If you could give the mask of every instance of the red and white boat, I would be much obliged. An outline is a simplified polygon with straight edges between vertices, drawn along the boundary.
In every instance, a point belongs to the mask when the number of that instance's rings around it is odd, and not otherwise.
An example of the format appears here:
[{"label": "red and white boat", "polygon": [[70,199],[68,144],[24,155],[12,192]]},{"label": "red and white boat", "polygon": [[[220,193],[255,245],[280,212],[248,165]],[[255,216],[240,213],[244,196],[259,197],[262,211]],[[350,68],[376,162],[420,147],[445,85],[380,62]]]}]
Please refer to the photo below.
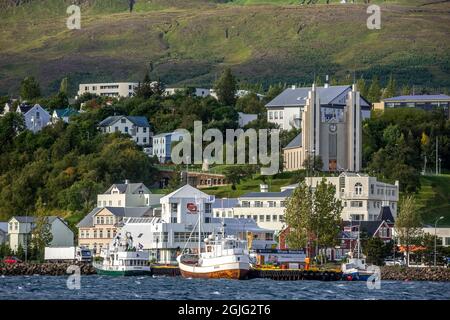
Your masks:
[{"label": "red and white boat", "polygon": [[198,246],[196,254],[183,253],[177,257],[177,259],[182,276],[186,278],[213,278],[236,279],[246,279],[250,268],[250,262],[249,253],[247,245],[247,241],[240,240],[233,236],[225,236],[224,227],[222,226],[221,231],[216,234],[212,234],[205,238],[202,247],[201,236],[201,221],[202,217],[201,210],[199,210],[199,219],[197,223],[198,229]]}]

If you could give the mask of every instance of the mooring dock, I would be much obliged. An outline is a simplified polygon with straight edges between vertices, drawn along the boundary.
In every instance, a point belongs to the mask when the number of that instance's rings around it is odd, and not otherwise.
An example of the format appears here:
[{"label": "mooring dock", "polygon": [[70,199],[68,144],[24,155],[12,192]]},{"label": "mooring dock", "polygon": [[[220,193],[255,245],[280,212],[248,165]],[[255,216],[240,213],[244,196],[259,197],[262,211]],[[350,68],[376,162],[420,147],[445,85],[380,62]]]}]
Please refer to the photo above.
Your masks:
[{"label": "mooring dock", "polygon": [[[276,269],[256,268],[250,269],[249,279],[262,278],[283,281],[308,280],[333,281],[341,280],[342,276],[342,272],[331,270],[314,270],[292,269]],[[180,269],[176,266],[151,266],[152,275],[159,276],[181,276]]]}]

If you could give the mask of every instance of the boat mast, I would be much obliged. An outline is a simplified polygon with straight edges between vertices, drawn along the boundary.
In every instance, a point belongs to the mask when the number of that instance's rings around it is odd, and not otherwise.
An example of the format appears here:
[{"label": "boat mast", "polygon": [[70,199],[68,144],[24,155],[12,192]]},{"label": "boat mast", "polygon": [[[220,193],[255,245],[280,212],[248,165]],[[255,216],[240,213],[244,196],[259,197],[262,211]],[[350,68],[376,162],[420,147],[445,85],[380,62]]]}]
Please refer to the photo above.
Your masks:
[{"label": "boat mast", "polygon": [[196,198],[196,204],[198,204],[197,211],[198,209],[198,215],[199,220],[198,225],[198,254],[200,257],[201,249],[201,214],[202,210],[201,201],[197,201],[197,195]]}]

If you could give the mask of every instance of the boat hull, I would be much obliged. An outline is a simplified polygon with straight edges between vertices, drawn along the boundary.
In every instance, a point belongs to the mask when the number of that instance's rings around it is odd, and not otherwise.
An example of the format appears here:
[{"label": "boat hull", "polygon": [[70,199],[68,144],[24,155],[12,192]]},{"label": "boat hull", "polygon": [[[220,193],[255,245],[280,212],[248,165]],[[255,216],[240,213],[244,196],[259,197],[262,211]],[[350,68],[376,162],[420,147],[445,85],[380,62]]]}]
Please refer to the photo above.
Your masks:
[{"label": "boat hull", "polygon": [[215,279],[231,279],[242,280],[247,279],[249,270],[245,269],[219,270],[221,271],[206,272],[202,273],[185,271],[180,268],[181,275],[185,278],[192,278]]},{"label": "boat hull", "polygon": [[342,276],[343,280],[350,281],[366,281],[374,274],[370,273],[364,273],[358,272],[355,272],[351,273],[344,273]]},{"label": "boat hull", "polygon": [[117,276],[134,276],[151,275],[151,270],[112,270],[97,268],[95,268],[96,272],[98,275]]},{"label": "boat hull", "polygon": [[187,265],[189,264],[179,263],[180,271],[182,276],[186,278],[220,279],[233,279],[240,280],[247,279],[250,267],[249,263],[236,262],[232,263],[228,263],[219,265],[203,266]]}]

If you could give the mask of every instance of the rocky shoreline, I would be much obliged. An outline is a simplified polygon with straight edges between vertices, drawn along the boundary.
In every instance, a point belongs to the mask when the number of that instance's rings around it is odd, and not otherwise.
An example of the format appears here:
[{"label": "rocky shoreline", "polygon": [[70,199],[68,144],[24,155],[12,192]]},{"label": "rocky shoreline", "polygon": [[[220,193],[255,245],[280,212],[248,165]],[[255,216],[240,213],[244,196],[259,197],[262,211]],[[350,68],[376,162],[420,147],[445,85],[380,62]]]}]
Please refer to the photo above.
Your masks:
[{"label": "rocky shoreline", "polygon": [[[450,281],[450,268],[432,268],[428,267],[424,268],[410,268],[394,266],[385,266],[381,268],[381,280],[387,280],[410,281],[436,281],[445,282]],[[30,264],[21,263],[19,264],[13,264],[9,265],[5,264],[0,264],[0,275],[7,276],[36,275],[66,276],[74,272],[66,273],[69,266],[74,265],[69,263],[46,263],[40,264],[28,263]],[[95,268],[91,264],[80,263],[82,264],[75,264],[80,267],[80,271],[82,275],[91,275],[96,274]],[[179,274],[172,271],[166,275],[175,276]]]},{"label": "rocky shoreline", "polygon": [[385,266],[381,268],[381,279],[384,280],[412,281],[435,281],[446,282],[450,281],[450,268],[446,268],[440,267],[436,268],[428,267],[418,267],[410,268],[395,266]]},{"label": "rocky shoreline", "polygon": [[[0,275],[10,276],[33,275],[44,275],[57,276],[68,275],[73,274],[73,271],[67,274],[67,270],[69,266],[74,265],[73,263],[44,263],[40,264],[36,263],[20,263],[16,264],[0,264]],[[89,275],[96,274],[95,268],[89,264],[82,263],[80,264],[74,264],[80,267],[80,271],[82,275]]]}]

